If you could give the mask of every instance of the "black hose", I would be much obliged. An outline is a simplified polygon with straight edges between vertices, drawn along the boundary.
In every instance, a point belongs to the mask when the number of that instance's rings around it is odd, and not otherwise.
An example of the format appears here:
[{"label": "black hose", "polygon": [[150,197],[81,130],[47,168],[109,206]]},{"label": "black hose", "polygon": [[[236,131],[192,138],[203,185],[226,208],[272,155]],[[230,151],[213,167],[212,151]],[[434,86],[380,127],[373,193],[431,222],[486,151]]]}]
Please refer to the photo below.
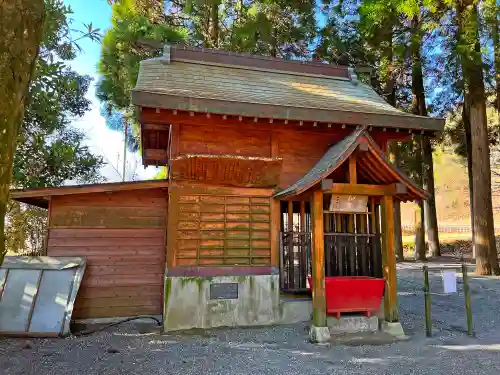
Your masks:
[{"label": "black hose", "polygon": [[139,319],[150,319],[154,320],[157,324],[158,326],[162,326],[162,322],[160,320],[153,316],[136,316],[134,317],[130,317],[102,326],[90,330],[73,333],[73,336],[82,337],[80,336],[85,336],[102,331],[111,327],[131,321]]}]

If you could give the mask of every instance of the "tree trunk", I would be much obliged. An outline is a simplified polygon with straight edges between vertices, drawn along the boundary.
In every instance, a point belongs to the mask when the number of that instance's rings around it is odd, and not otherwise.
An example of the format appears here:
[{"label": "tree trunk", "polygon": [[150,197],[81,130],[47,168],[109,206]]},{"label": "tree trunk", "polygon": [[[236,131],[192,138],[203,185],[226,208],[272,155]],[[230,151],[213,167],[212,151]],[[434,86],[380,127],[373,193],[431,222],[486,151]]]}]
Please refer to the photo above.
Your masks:
[{"label": "tree trunk", "polygon": [[[415,222],[414,226],[415,230],[415,259],[421,261],[426,260],[425,230],[425,223],[424,206],[423,201],[419,201],[416,206],[415,213]],[[415,154],[415,161],[417,166],[422,166],[422,144],[421,139],[422,135],[416,135],[413,139],[414,150]],[[422,184],[422,173],[418,177],[419,184]]]},{"label": "tree trunk", "polygon": [[462,0],[457,3],[457,17],[460,27],[459,42],[466,47],[462,49],[462,66],[471,128],[472,168],[473,190],[472,194],[474,235],[473,241],[476,247],[476,273],[482,275],[499,274],[499,268],[496,250],[492,206],[490,158],[488,132],[486,117],[486,100],[479,37],[479,23],[477,5],[473,0]]},{"label": "tree trunk", "polygon": [[[392,39],[393,35],[392,31],[387,34],[387,45],[383,53],[388,63],[387,81],[385,83],[385,98],[388,103],[395,107],[396,107],[396,86],[394,74],[393,59],[394,58],[393,43]],[[404,260],[404,251],[402,237],[401,204],[396,198],[394,201],[394,231],[395,249],[396,259],[400,261]],[[391,154],[391,158],[397,167],[399,163],[399,155],[398,148],[399,146],[395,141],[389,148]]]},{"label": "tree trunk", "polygon": [[16,140],[22,121],[24,113],[24,103],[27,95],[29,83],[33,73],[41,39],[42,38],[45,14],[44,0],[11,0],[7,1],[0,1],[0,87],[0,265],[5,255],[5,221],[6,207],[9,194]]},{"label": "tree trunk", "polygon": [[[394,233],[395,247],[396,261],[404,261],[404,251],[402,237],[402,231],[401,208],[400,202],[398,199],[394,199],[393,205],[394,215]],[[398,168],[399,166],[399,146],[395,141],[388,147],[390,155],[390,158]]]},{"label": "tree trunk", "polygon": [[440,251],[440,247],[437,214],[435,198],[435,191],[434,176],[433,163],[432,148],[430,140],[428,136],[422,136],[422,150],[423,172],[422,176],[423,180],[423,187],[430,195],[429,199],[424,202],[424,212],[425,222],[427,226],[428,243],[429,251],[432,257],[437,257],[441,255]]},{"label": "tree trunk", "polygon": [[[438,233],[436,205],[435,204],[435,193],[433,167],[432,150],[430,139],[422,135],[418,149],[420,153],[419,163],[422,167],[421,176],[423,188],[430,194],[430,198],[424,202],[422,207],[424,214],[424,220],[422,222],[422,233],[418,235],[425,237],[425,223],[428,227],[428,236],[429,246],[432,256],[440,256],[440,251]],[[423,79],[421,55],[421,46],[422,36],[420,16],[415,16],[412,20],[412,27],[413,31],[411,51],[412,55],[412,112],[418,115],[427,116],[427,110],[425,100],[425,91]],[[425,216],[428,216],[426,221]]]},{"label": "tree trunk", "polygon": [[425,233],[423,225],[424,215],[423,209],[424,209],[422,200],[417,205],[415,211],[415,259],[421,261],[425,261],[426,259],[425,237]]},{"label": "tree trunk", "polygon": [[[465,142],[466,146],[467,162],[468,179],[469,187],[469,193],[470,217],[472,237],[474,240],[475,236],[474,223],[473,217],[474,219],[473,196],[473,185],[472,162],[472,153],[471,134],[470,113],[469,115],[468,100],[467,95],[464,95],[464,100],[462,114],[462,119],[464,127]],[[473,239],[472,244],[472,255],[475,260],[476,258],[476,249],[475,242]]]},{"label": "tree trunk", "polygon": [[216,0],[210,4],[210,14],[209,31],[210,43],[212,48],[217,48],[219,45],[219,9],[220,1]]}]

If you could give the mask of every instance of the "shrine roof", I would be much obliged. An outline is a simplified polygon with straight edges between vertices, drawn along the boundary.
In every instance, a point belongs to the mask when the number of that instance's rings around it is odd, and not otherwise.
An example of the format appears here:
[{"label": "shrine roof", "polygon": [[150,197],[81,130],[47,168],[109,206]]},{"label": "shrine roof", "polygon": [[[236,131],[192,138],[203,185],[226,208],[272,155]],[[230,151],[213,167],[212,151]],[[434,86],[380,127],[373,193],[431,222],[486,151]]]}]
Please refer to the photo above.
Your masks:
[{"label": "shrine roof", "polygon": [[429,194],[424,190],[419,187],[400,171],[388,160],[382,151],[364,128],[360,127],[330,148],[311,170],[295,183],[275,194],[275,199],[283,199],[288,197],[300,195],[321,182],[321,180],[325,179],[341,166],[355,152],[362,143],[367,151],[357,152],[356,156],[357,170],[364,182],[370,184],[379,185],[402,184],[407,188],[399,194],[397,194],[397,198],[403,201],[416,201],[428,198]]},{"label": "shrine roof", "polygon": [[391,128],[402,128],[435,131],[442,131],[445,120],[413,115],[392,107],[369,86],[358,80],[354,70],[344,67],[311,62],[291,61],[280,59],[231,53],[220,51],[177,46],[166,46],[162,57],[142,61],[136,86],[132,94],[132,101],[136,106],[209,113],[289,120],[326,122],[335,124],[362,125]]}]

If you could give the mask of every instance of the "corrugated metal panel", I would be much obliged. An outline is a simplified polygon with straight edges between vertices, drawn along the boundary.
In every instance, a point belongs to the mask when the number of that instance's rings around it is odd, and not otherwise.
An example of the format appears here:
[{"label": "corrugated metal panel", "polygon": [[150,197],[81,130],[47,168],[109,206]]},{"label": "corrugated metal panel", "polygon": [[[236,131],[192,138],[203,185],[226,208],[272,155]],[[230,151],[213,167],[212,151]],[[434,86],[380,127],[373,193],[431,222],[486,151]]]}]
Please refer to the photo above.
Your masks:
[{"label": "corrugated metal panel", "polygon": [[26,336],[56,336],[69,334],[69,326],[74,303],[85,267],[85,262],[84,258],[64,257],[59,258],[49,257],[6,257],[0,272],[0,334]]}]

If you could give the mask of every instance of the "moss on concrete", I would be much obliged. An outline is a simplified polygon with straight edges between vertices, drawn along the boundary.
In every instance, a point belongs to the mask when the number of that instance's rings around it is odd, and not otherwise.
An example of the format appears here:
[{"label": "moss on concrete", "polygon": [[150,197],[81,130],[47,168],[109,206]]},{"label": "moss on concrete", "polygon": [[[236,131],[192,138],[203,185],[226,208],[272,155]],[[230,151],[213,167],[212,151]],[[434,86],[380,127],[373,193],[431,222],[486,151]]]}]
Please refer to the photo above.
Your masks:
[{"label": "moss on concrete", "polygon": [[196,276],[198,277],[178,277],[180,285],[184,288],[187,284],[194,283],[198,284],[198,290],[200,293],[203,287],[203,284],[205,281],[210,282],[212,278],[210,277],[202,277]]},{"label": "moss on concrete", "polygon": [[171,279],[167,277],[165,280],[164,293],[164,302],[165,306],[164,311],[166,313],[168,306],[168,301],[170,296],[171,290],[171,285],[172,281]]}]

